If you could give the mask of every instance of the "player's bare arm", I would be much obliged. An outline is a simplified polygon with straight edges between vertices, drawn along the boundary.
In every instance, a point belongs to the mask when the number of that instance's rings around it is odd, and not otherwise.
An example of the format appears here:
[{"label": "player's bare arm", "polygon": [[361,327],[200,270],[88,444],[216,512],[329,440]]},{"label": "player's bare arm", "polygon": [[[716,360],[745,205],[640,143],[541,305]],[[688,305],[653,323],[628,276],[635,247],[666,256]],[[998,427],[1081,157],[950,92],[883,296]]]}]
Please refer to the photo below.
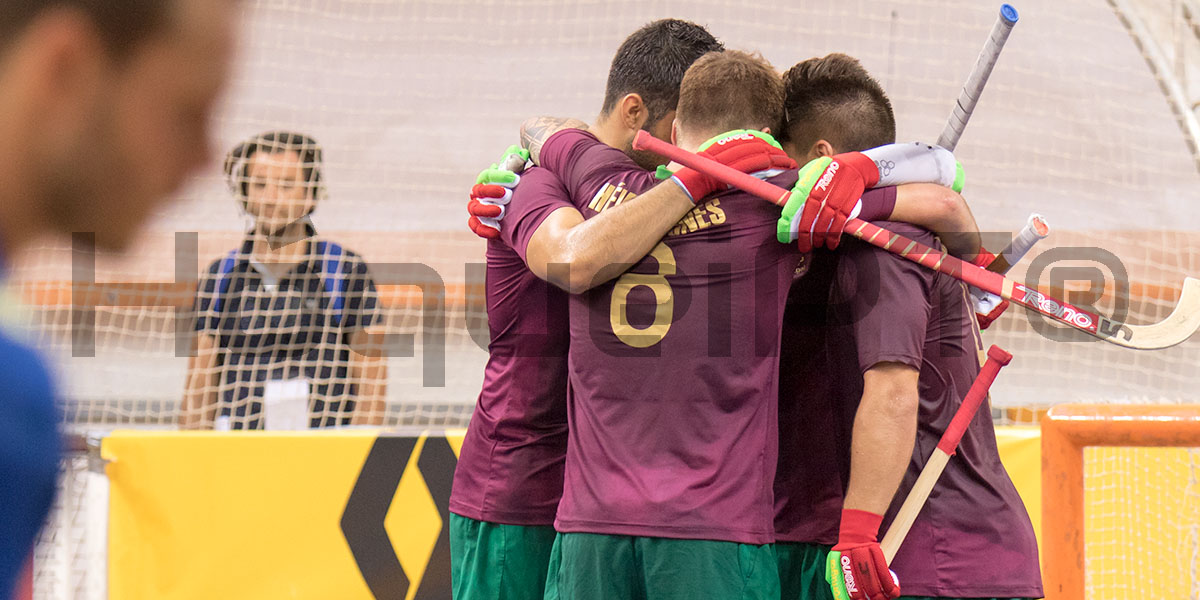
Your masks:
[{"label": "player's bare arm", "polygon": [[952,255],[972,260],[982,247],[978,227],[966,201],[960,194],[947,187],[935,184],[910,184],[897,187],[895,207],[887,220],[900,221],[917,225],[938,235],[946,249]]},{"label": "player's bare arm", "polygon": [[536,164],[540,164],[540,155],[542,147],[552,134],[567,129],[587,130],[588,126],[585,122],[571,118],[545,117],[535,117],[527,120],[522,124],[520,131],[521,146],[529,152],[531,160]]},{"label": "player's bare arm", "polygon": [[554,285],[571,293],[580,293],[615,278],[647,255],[662,238],[695,205],[681,187],[666,182],[637,197],[605,210],[592,219],[585,220],[580,212],[573,208],[560,208],[545,219],[532,236],[526,250],[527,265],[534,274]]},{"label": "player's bare arm", "polygon": [[217,402],[218,368],[218,352],[216,340],[213,336],[205,333],[198,333],[195,338],[195,353],[189,357],[185,391],[182,401],[179,424],[181,429],[211,429],[215,419],[215,411]]},{"label": "player's bare arm", "polygon": [[916,431],[919,402],[918,387],[919,370],[905,364],[893,362],[883,362],[875,365],[864,373],[864,386],[861,401],[857,410],[852,431],[850,479],[843,508],[882,514],[886,512],[910,462]]},{"label": "player's bare arm", "polygon": [[[709,194],[724,186],[693,170],[683,168],[668,180],[637,196],[625,196],[622,201],[605,206],[600,213],[587,220],[575,208],[560,208],[545,219],[534,233],[526,249],[526,263],[535,275],[571,293],[578,293],[613,279],[646,256],[679,221]],[[740,132],[732,132],[704,150],[713,158],[745,172],[752,172],[776,166],[794,166],[782,150],[763,139],[770,137]],[[568,127],[570,119],[534,119],[538,124],[523,129],[522,139],[537,143]],[[564,181],[573,181],[581,172],[592,172],[587,168],[559,160],[548,160],[546,166]],[[597,140],[583,140],[597,148],[610,149]]]}]

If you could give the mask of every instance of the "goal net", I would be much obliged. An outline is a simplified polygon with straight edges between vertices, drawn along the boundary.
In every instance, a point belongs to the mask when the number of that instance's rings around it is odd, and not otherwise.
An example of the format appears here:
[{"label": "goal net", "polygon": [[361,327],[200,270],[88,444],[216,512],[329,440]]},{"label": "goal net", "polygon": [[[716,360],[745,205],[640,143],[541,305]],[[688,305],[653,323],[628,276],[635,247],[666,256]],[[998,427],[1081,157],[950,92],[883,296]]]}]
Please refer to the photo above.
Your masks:
[{"label": "goal net", "polygon": [[1200,407],[1193,405],[1061,405],[1052,409],[1042,423],[1043,485],[1042,561],[1047,599],[1060,600],[1091,598],[1200,598],[1200,525],[1196,522],[1200,509]]},{"label": "goal net", "polygon": [[[858,57],[888,91],[896,111],[900,140],[935,140],[996,16],[998,5],[937,0],[762,4],[704,1],[565,3],[542,0],[496,2],[340,0],[257,0],[245,2],[242,43],[233,79],[215,123],[218,157],[163,210],[127,257],[91,252],[85,235],[50,241],[16,260],[8,281],[24,321],[59,362],[68,428],[177,427],[194,331],[191,310],[202,271],[240,245],[248,222],[221,172],[223,153],[263,130],[289,130],[315,137],[323,149],[322,177],[326,192],[312,218],[319,235],[361,255],[374,277],[381,327],[396,340],[387,359],[383,409],[372,422],[439,427],[465,426],[480,388],[488,339],[481,269],[485,245],[466,230],[465,198],[477,172],[497,159],[525,117],[548,113],[591,120],[599,110],[610,58],[625,35],[657,17],[681,17],[704,24],[729,47],[759,50],[780,70],[808,57],[839,51]],[[1012,275],[1105,314],[1127,314],[1132,323],[1156,322],[1171,312],[1186,274],[1200,274],[1200,180],[1193,142],[1163,87],[1176,71],[1151,68],[1144,39],[1130,34],[1129,4],[1152,31],[1176,30],[1152,1],[1069,0],[1026,6],[956,152],[967,169],[967,198],[983,230],[1015,232],[1033,211],[1045,215],[1055,230]],[[993,388],[993,406],[1012,422],[1033,422],[1041,409],[1058,402],[1184,402],[1193,393],[1200,338],[1167,350],[1138,353],[1056,332],[1014,308],[984,335],[1017,357]],[[1178,59],[1195,50],[1188,44],[1159,44]],[[987,244],[995,251],[1006,241],[1000,233]],[[340,409],[313,403],[310,410],[337,413]],[[205,393],[224,393],[216,382]]]}]

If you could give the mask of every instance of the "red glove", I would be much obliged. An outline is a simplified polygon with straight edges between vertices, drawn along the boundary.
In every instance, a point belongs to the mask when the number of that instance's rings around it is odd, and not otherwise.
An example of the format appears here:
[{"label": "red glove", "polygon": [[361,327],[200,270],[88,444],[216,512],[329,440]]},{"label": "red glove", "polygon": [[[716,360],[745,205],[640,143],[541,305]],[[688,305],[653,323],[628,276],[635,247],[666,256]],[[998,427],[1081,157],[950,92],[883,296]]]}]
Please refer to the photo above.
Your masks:
[{"label": "red glove", "polygon": [[876,536],[883,517],[867,511],[849,509],[842,511],[839,540],[828,556],[826,567],[826,580],[830,584],[835,600],[889,600],[900,597],[899,583],[894,573],[890,571]]},{"label": "red glove", "polygon": [[[864,191],[876,185],[879,180],[878,166],[868,157],[859,151],[835,155],[816,180],[805,199],[800,221],[794,229],[800,233],[797,243],[802,252],[810,251],[814,247],[825,247],[835,249],[838,245],[847,220],[851,215]],[[811,240],[802,234],[811,231]]]},{"label": "red glove", "polygon": [[494,202],[507,201],[511,196],[511,190],[500,185],[488,184],[475,184],[472,188],[469,201],[467,206],[469,215],[468,226],[473,233],[482,238],[493,239],[500,236],[499,222],[503,217],[506,207],[502,204],[481,202],[480,198],[489,199]]},{"label": "red glove", "polygon": [[[774,169],[784,170],[797,168],[797,164],[784,152],[770,135],[760,131],[746,130],[736,130],[714,137],[703,145],[699,152],[721,163],[744,173],[753,173]],[[728,186],[718,180],[693,169],[685,167],[674,173],[671,178],[692,198],[694,203],[699,203],[706,197],[716,192],[725,190]]]},{"label": "red glove", "polygon": [[476,183],[472,188],[467,208],[469,213],[468,226],[477,236],[488,239],[499,237],[501,224],[506,206],[512,197],[513,191],[520,181],[519,173],[523,171],[529,156],[529,152],[516,145],[512,145],[507,149],[499,162],[484,170],[478,175]]},{"label": "red glove", "polygon": [[[972,287],[970,293],[980,330],[985,330],[1006,311],[1010,303],[998,296]],[[985,269],[996,259],[996,255],[982,248],[971,263]]]}]

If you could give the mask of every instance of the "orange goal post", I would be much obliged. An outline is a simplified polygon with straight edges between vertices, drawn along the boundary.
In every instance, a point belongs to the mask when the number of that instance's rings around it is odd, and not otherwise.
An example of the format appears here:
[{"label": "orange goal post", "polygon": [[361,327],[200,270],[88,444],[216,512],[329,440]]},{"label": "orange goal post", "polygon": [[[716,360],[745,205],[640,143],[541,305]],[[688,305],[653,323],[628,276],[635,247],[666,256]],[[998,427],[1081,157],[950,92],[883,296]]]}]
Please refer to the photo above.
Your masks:
[{"label": "orange goal post", "polygon": [[[1184,598],[1195,589],[1196,553],[1180,549],[1197,542],[1173,520],[1177,517],[1195,520],[1195,473],[1187,477],[1182,486],[1170,486],[1179,498],[1171,500],[1165,492],[1139,494],[1123,488],[1119,492],[1131,496],[1123,509],[1106,514],[1098,506],[1097,489],[1104,486],[1094,481],[1105,475],[1096,473],[1095,464],[1085,465],[1085,449],[1092,453],[1087,462],[1096,463],[1097,453],[1122,448],[1154,448],[1158,451],[1196,452],[1183,449],[1200,446],[1200,405],[1116,405],[1066,404],[1053,407],[1042,420],[1042,562],[1046,600],[1077,600],[1131,594],[1130,597],[1159,597],[1151,588],[1162,589],[1146,580],[1146,563],[1135,560],[1115,569],[1121,573],[1107,578],[1135,582],[1124,586],[1126,594],[1098,591],[1100,577],[1090,571],[1095,561],[1086,548],[1096,549],[1101,533],[1092,540],[1084,530],[1094,531],[1104,519],[1120,528],[1135,528],[1140,524],[1144,529],[1122,536],[1127,540],[1119,553],[1136,557],[1147,556],[1143,549],[1157,547],[1161,552],[1147,558],[1160,569],[1171,571],[1156,578],[1183,586]],[[1176,564],[1158,567],[1162,560],[1174,560]],[[1139,511],[1149,516],[1138,517]]]}]

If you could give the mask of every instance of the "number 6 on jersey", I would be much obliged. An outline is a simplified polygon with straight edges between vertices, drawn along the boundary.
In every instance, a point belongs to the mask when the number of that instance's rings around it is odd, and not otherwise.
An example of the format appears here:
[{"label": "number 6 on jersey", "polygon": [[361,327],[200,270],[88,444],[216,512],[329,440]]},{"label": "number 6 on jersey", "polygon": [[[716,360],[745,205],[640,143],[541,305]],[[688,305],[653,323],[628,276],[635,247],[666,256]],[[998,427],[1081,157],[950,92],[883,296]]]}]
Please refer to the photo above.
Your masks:
[{"label": "number 6 on jersey", "polygon": [[[610,310],[610,321],[613,332],[617,338],[627,345],[636,348],[647,348],[658,344],[665,336],[670,328],[674,310],[674,296],[666,276],[676,274],[676,263],[674,254],[666,244],[660,242],[649,255],[658,262],[657,274],[636,273],[628,272],[617,279],[613,289]],[[639,328],[630,323],[628,317],[628,299],[633,290],[643,286],[650,289],[655,299],[655,310],[653,323],[644,328]]]}]

